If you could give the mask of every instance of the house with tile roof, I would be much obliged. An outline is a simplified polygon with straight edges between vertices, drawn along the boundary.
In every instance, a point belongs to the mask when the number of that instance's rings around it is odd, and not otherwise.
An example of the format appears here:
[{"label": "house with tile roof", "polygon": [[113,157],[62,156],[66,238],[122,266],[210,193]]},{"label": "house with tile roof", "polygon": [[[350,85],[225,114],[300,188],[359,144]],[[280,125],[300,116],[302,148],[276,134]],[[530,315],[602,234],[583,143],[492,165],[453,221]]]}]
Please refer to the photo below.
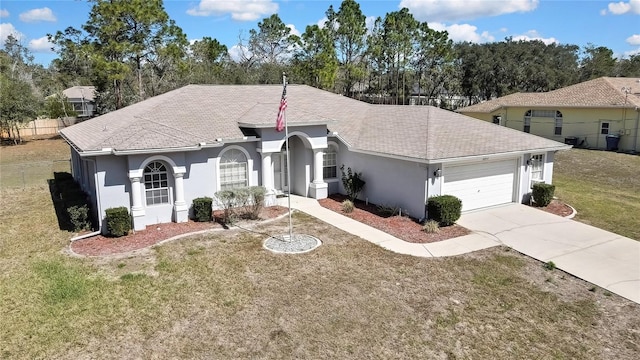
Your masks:
[{"label": "house with tile roof", "polygon": [[624,78],[602,77],[552,91],[541,93],[516,93],[459,109],[459,113],[499,125],[541,136],[546,138],[587,148],[628,151],[637,153],[640,149],[639,129],[640,121],[640,78]]},{"label": "house with tile roof", "polygon": [[[374,105],[302,85],[287,85],[287,132],[276,132],[275,125],[282,87],[275,85],[189,85],[63,129],[60,134],[71,146],[73,176],[90,195],[97,217],[102,224],[107,208],[124,206],[130,209],[135,230],[157,223],[188,221],[192,199],[204,196],[215,197],[216,191],[245,186],[264,186],[267,190],[267,202],[273,202],[278,194],[288,193],[319,199],[334,193],[345,193],[339,177],[341,164],[361,173],[366,183],[360,197],[376,204],[397,206],[415,218],[425,218],[427,197],[450,193],[462,199],[464,211],[506,203],[524,201],[530,192],[532,181],[552,182],[554,152],[570,147],[564,144],[430,106],[408,106]],[[290,149],[288,163],[285,150],[285,133],[288,137]]]}]

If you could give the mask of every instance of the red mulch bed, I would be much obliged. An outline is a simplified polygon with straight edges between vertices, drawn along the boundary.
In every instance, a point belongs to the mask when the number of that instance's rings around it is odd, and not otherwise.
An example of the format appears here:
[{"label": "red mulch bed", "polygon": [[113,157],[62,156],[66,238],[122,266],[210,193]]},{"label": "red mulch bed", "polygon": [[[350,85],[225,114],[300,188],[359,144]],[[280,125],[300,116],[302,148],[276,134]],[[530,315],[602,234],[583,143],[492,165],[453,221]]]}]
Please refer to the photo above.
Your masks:
[{"label": "red mulch bed", "polygon": [[545,207],[537,207],[537,208],[550,213],[560,216],[565,217],[571,215],[573,211],[571,207],[570,207],[566,204],[558,200],[553,199],[550,204]]},{"label": "red mulch bed", "polygon": [[[72,251],[78,254],[89,256],[101,256],[119,254],[141,249],[154,245],[162,241],[178,235],[209,229],[222,229],[223,227],[219,222],[195,222],[190,219],[187,223],[168,223],[152,225],[147,226],[145,230],[132,232],[128,235],[123,237],[107,237],[99,235],[85,239],[72,242],[70,246]],[[280,206],[272,206],[263,209],[260,216],[262,220],[272,219],[287,212],[287,208]]]},{"label": "red mulch bed", "polygon": [[335,194],[325,199],[319,200],[320,205],[326,208],[385,232],[405,241],[413,243],[430,243],[457,237],[469,234],[469,230],[458,225],[454,225],[447,227],[441,227],[439,233],[427,233],[422,230],[422,225],[412,218],[404,216],[387,216],[380,212],[377,205],[356,200],[355,204],[355,209],[350,213],[344,213],[342,210],[342,202],[347,198],[343,195]]}]

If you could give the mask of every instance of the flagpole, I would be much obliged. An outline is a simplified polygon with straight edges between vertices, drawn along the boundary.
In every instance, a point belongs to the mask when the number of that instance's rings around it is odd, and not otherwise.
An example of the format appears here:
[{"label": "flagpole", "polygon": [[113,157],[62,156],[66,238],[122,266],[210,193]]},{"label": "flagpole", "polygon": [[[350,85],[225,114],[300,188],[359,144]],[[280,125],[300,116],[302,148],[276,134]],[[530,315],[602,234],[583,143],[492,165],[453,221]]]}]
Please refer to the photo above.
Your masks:
[{"label": "flagpole", "polygon": [[[284,119],[285,131],[286,154],[287,172],[287,178],[288,206],[289,228],[289,241],[293,241],[292,228],[292,223],[291,200],[291,178],[290,174],[291,172],[290,161],[289,146],[288,125],[287,123],[286,108],[283,115]],[[283,86],[286,90],[286,75],[283,71]]]}]

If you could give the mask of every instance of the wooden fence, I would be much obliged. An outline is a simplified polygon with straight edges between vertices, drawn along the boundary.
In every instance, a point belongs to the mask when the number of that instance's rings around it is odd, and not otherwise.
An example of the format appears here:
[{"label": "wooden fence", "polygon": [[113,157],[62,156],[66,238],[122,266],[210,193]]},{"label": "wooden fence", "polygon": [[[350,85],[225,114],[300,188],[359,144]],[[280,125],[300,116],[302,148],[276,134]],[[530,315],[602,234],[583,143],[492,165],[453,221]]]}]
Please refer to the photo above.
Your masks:
[{"label": "wooden fence", "polygon": [[[57,135],[58,131],[68,126],[72,125],[76,122],[76,118],[54,119],[44,118],[46,119],[37,119],[24,124],[19,130],[19,137],[24,138],[51,137]],[[14,129],[12,129],[8,134],[5,130],[2,134],[2,138],[13,138],[18,137]]]}]

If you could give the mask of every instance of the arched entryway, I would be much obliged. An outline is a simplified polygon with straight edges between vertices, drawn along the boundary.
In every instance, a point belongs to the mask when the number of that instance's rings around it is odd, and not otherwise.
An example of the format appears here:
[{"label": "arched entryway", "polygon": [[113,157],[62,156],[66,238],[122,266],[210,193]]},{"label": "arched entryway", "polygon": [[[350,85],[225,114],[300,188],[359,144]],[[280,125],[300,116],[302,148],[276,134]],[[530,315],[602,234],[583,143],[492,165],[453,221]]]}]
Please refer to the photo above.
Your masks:
[{"label": "arched entryway", "polygon": [[[289,136],[289,161],[287,165],[286,145],[284,140],[280,152],[273,154],[274,187],[278,193],[286,193],[290,190],[292,194],[309,197],[309,184],[311,183],[313,174],[313,152],[310,144],[306,138],[295,135]],[[287,172],[290,168],[290,184],[287,178]]]}]

